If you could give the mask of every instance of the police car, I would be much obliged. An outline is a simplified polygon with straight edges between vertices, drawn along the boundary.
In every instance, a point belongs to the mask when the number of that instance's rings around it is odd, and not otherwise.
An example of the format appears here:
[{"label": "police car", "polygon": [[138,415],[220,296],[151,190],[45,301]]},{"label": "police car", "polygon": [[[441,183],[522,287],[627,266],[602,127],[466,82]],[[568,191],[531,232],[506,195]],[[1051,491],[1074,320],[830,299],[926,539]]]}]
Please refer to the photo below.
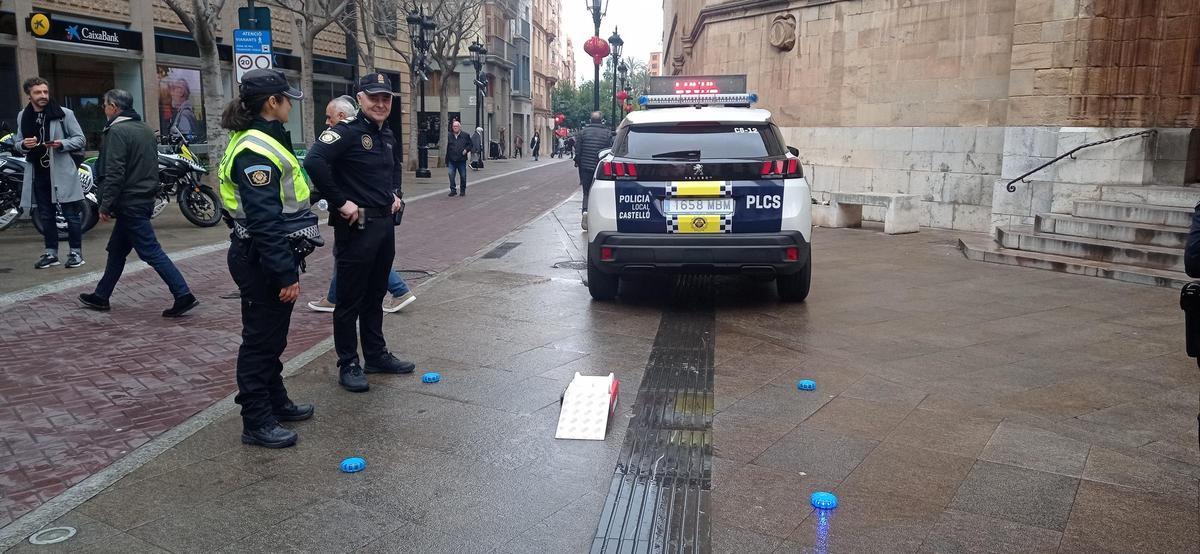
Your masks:
[{"label": "police car", "polygon": [[616,297],[620,277],[647,272],[732,273],[774,277],[780,297],[785,301],[802,302],[809,292],[811,276],[811,193],[794,148],[788,147],[768,111],[749,107],[757,97],[746,93],[746,76],[715,76],[711,77],[651,77],[648,94],[638,101],[648,109],[630,113],[618,127],[611,151],[603,152],[590,191],[587,210],[588,248],[588,286],[593,299],[606,300]]}]

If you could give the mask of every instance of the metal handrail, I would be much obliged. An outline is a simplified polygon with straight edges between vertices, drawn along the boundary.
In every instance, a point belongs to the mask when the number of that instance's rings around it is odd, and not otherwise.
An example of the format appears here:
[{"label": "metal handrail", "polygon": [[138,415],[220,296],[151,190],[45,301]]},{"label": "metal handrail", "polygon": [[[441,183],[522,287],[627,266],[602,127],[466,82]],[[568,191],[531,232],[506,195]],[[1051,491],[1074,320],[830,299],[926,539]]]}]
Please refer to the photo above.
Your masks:
[{"label": "metal handrail", "polygon": [[1011,181],[1007,184],[1006,188],[1008,192],[1016,192],[1016,182],[1030,183],[1026,178],[1066,157],[1071,157],[1072,160],[1076,159],[1073,154],[1078,151],[1087,148],[1107,143],[1121,140],[1138,136],[1152,136],[1156,134],[1156,130],[1151,129],[1118,136],[1081,145],[1031,170]]}]

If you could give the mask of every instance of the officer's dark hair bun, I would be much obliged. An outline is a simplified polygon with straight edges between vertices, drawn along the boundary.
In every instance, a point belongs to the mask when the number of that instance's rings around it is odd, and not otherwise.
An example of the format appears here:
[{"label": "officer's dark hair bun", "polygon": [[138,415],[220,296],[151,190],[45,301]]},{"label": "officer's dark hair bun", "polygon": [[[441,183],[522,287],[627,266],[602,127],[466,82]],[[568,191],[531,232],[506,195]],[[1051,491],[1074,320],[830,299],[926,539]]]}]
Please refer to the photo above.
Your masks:
[{"label": "officer's dark hair bun", "polygon": [[259,114],[267,100],[273,96],[282,98],[283,94],[264,94],[245,98],[236,98],[228,103],[224,109],[221,121],[222,127],[231,131],[242,131],[250,128],[253,118]]}]

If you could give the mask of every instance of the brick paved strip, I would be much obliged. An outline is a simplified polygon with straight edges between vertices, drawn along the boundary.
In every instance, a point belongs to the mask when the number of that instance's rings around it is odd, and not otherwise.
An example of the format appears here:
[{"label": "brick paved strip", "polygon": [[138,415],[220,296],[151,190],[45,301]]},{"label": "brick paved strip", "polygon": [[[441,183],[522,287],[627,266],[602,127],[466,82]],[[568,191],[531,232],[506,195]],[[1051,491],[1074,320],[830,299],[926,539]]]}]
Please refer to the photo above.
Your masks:
[{"label": "brick paved strip", "polygon": [[[202,304],[190,316],[176,320],[163,319],[159,312],[170,305],[170,295],[153,270],[126,274],[112,298],[113,311],[103,314],[77,308],[76,295],[91,290],[89,285],[40,296],[0,310],[0,528],[8,524],[234,391],[233,366],[240,340],[239,301],[218,298],[235,288],[227,272],[224,249],[192,257],[177,264]],[[410,205],[397,237],[397,268],[441,271],[565,200],[577,190],[572,166],[557,164],[506,176],[470,191],[467,198],[432,197]],[[315,346],[333,333],[328,316],[296,309],[285,360]],[[322,248],[310,258],[309,271],[301,279],[302,301],[324,295],[332,265],[330,248]]]}]

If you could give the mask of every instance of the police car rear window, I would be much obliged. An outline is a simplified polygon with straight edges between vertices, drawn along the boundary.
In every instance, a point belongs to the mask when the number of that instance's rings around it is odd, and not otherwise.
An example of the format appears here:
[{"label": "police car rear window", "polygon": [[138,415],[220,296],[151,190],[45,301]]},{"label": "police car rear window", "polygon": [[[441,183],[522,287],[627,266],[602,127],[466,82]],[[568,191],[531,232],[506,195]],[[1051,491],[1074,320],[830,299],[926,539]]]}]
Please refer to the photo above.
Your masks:
[{"label": "police car rear window", "polygon": [[677,160],[737,158],[759,158],[784,155],[784,148],[777,129],[770,125],[754,124],[681,123],[665,125],[640,125],[627,127],[620,133],[614,146],[614,154],[623,158]]}]

